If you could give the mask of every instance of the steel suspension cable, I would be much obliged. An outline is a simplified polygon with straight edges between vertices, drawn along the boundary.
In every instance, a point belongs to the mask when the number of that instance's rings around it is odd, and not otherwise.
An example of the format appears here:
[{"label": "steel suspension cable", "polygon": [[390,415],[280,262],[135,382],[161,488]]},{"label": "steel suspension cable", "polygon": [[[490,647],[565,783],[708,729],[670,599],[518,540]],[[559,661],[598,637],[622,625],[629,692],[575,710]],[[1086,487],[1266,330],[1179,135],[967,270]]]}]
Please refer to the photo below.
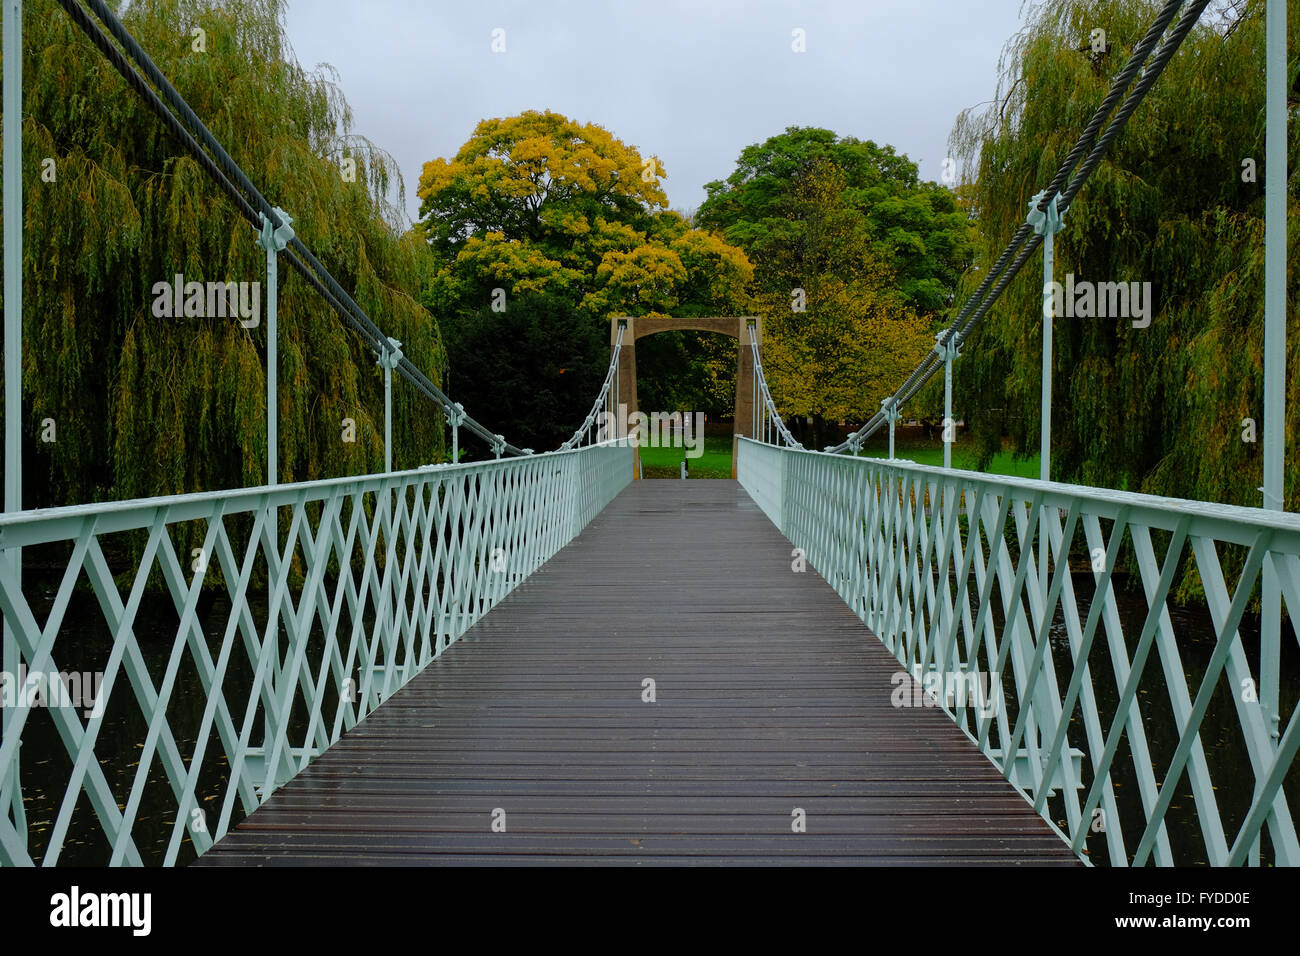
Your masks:
[{"label": "steel suspension cable", "polygon": [[[1168,0],[1137,47],[1049,185],[1041,194],[1036,208],[1042,213],[1055,199],[1062,215],[1097,166],[1202,14],[1209,0],[1195,0],[1184,10],[1173,30],[1167,33],[1169,25],[1186,0]],[[1029,222],[1022,223],[977,290],[970,297],[939,339],[937,349],[929,352],[891,397],[881,404],[893,411],[911,398],[945,365],[937,352],[950,344],[959,347],[969,336],[1042,243],[1044,237],[1034,233]],[[836,454],[859,444],[889,421],[884,407],[847,440],[828,450]],[[1122,96],[1125,100],[1098,139],[1098,132]],[[1147,60],[1151,59],[1136,86],[1124,97],[1125,91]],[[1160,45],[1153,58],[1150,53],[1159,41]],[[1084,156],[1083,165],[1070,177]]]},{"label": "steel suspension cable", "polygon": [[[234,204],[236,209],[254,228],[260,230],[263,218],[275,229],[284,225],[277,211],[246,176],[153,61],[102,0],[84,0],[122,48],[115,45],[77,0],[59,0],[60,5],[180,142]],[[349,326],[359,333],[375,353],[384,357],[397,348],[296,235],[284,251],[287,261]],[[456,414],[455,404],[406,357],[402,355],[394,368],[418,390],[443,408],[445,414]],[[520,455],[530,453],[507,442],[460,409],[461,423],[499,452]],[[177,117],[173,110],[186,120],[184,125]]]},{"label": "steel suspension cable", "polygon": [[589,437],[590,431],[598,416],[598,411],[607,401],[612,386],[618,375],[619,361],[626,325],[619,325],[608,369],[600,390],[589,412],[572,436],[560,446],[560,450],[567,450],[580,446],[583,439]]},{"label": "steel suspension cable", "polygon": [[[772,428],[782,439],[785,445],[792,448],[803,449],[803,445],[794,438],[779,413],[766,382],[754,327],[749,324],[748,329],[752,357],[754,380],[757,392],[762,401]],[[765,424],[763,441],[766,441],[767,429]]]}]

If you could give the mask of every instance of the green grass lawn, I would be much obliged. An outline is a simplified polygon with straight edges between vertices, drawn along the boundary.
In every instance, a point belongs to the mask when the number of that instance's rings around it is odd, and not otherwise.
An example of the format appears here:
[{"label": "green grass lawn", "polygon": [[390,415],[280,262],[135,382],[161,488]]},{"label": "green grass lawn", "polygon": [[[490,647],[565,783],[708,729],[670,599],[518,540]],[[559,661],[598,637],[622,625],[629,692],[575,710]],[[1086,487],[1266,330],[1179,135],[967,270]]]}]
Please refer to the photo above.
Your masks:
[{"label": "green grass lawn", "polygon": [[[702,456],[688,460],[689,478],[731,478],[731,437],[727,435],[708,435],[705,439],[705,450]],[[640,451],[643,478],[678,478],[684,451],[681,447],[641,447]],[[1039,456],[1035,454],[1028,458],[1018,458],[1007,450],[996,454],[986,471],[993,474],[1037,479],[1039,471]],[[944,450],[938,442],[896,441],[895,454],[897,458],[932,467],[942,467]],[[973,444],[958,442],[953,447],[953,468],[976,470],[977,455]],[[865,456],[887,458],[887,443],[878,445],[873,441],[870,447],[862,449]]]},{"label": "green grass lawn", "polygon": [[[1009,450],[996,453],[985,472],[1014,477],[1039,478],[1039,454],[1026,458],[1016,458]],[[896,445],[894,457],[928,466],[943,467],[943,450],[941,445],[903,448]],[[972,445],[953,444],[952,465],[954,469],[977,470],[977,453]],[[873,457],[886,458],[888,454],[887,444],[882,447],[863,448],[863,454]]]},{"label": "green grass lawn", "polygon": [[[728,435],[705,435],[704,454],[699,457],[687,459],[690,478],[730,479],[732,472],[732,437]],[[643,478],[680,478],[680,465],[686,450],[680,447],[644,447],[640,448]]]}]

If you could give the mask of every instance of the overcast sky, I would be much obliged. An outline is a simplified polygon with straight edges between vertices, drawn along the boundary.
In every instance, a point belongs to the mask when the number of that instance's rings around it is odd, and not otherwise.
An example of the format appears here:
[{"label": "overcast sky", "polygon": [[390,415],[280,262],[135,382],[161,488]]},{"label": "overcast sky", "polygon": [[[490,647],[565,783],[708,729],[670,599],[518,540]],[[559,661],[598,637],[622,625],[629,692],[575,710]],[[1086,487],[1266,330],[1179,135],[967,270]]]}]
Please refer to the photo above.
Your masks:
[{"label": "overcast sky", "polygon": [[[922,178],[939,181],[949,133],[958,112],[994,96],[997,60],[1006,41],[1021,27],[1021,0],[527,0],[290,0],[287,30],[301,65],[332,64],[354,115],[354,130],[395,155],[406,183],[408,213],[418,214],[417,182],[424,162],[456,154],[481,119],[547,109],[602,126],[646,156],[659,155],[672,207],[695,210],[705,197],[704,183],[730,175],[741,149],[793,126],[815,126],[893,146],[919,164]],[[804,53],[795,52],[796,30],[803,30]]]}]

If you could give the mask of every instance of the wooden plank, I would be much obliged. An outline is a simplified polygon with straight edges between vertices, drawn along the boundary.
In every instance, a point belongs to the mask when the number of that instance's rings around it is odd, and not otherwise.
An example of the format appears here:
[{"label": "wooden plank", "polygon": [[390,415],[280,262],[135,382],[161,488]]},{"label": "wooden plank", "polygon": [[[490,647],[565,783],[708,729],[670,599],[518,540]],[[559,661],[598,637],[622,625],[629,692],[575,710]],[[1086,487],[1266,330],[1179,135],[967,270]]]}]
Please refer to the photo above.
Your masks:
[{"label": "wooden plank", "polygon": [[[644,481],[631,484],[577,539],[516,589],[455,645],[219,842],[195,865],[617,864],[1077,865],[1071,851],[940,710],[893,706],[895,661],[816,572],[794,573],[788,543],[734,481]],[[655,680],[655,702],[642,701],[645,678]],[[497,810],[504,811],[504,833],[492,830]],[[792,828],[796,809],[804,814],[805,832]]]}]

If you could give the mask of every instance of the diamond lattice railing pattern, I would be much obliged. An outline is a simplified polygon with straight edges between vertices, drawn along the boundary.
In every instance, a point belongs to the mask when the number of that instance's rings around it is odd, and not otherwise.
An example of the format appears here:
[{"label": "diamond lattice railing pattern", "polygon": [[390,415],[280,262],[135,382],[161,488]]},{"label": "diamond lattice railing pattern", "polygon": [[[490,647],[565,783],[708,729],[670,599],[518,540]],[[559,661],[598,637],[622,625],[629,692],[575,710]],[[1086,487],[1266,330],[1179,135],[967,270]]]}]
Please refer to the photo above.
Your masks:
[{"label": "diamond lattice railing pattern", "polygon": [[[789,449],[746,440],[740,443],[739,480],[762,509],[902,664],[892,699],[896,706],[941,706],[1038,810],[1084,858],[1119,865],[1300,863],[1292,804],[1300,793],[1295,757],[1300,741],[1296,633],[1300,632],[1300,515]],[[1261,578],[1276,574],[1285,612],[1273,659],[1248,611],[1258,600]],[[1044,528],[1050,557],[1046,568],[1035,563]],[[1177,592],[1193,595],[1183,606],[1173,601]]]},{"label": "diamond lattice railing pattern", "polygon": [[[436,466],[385,475],[36,511],[0,517],[0,611],[16,640],[20,661],[6,661],[5,722],[0,757],[0,858],[7,865],[56,864],[66,851],[79,863],[176,864],[204,850],[443,651],[511,590],[574,537],[632,478],[632,450],[624,441],[479,464]],[[21,580],[15,569],[20,553],[27,572]]]}]

